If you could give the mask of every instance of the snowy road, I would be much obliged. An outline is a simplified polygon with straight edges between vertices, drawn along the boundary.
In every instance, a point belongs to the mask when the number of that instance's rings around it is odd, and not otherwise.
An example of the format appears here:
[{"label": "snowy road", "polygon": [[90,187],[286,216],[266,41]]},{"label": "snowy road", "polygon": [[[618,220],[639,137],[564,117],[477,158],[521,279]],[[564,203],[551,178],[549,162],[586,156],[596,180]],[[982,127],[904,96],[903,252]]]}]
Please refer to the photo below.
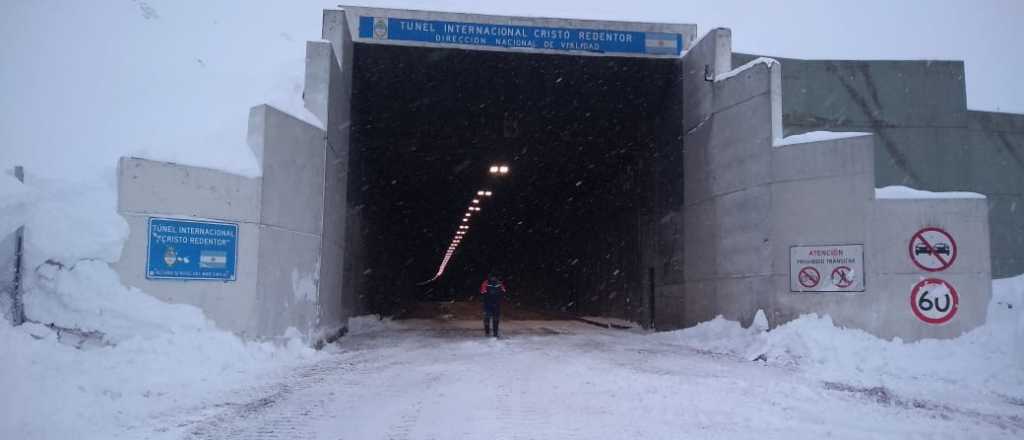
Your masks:
[{"label": "snowy road", "polygon": [[223,402],[161,419],[151,436],[196,439],[637,439],[700,438],[1021,438],[1024,421],[1016,410],[985,412],[957,402],[936,402],[895,395],[883,389],[865,389],[811,380],[794,370],[698,351],[674,342],[671,335],[608,330],[576,322],[557,321],[507,322],[505,340],[483,339],[477,322],[404,321],[373,332],[347,336],[318,363],[293,372],[278,382],[228,396]]}]

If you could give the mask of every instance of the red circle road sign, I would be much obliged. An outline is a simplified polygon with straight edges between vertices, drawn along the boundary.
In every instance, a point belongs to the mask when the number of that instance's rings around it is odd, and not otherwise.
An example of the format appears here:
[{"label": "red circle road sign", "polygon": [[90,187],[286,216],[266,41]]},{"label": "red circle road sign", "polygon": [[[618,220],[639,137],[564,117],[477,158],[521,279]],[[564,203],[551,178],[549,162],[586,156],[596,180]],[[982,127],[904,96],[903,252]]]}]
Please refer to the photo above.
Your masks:
[{"label": "red circle road sign", "polygon": [[819,271],[813,267],[807,266],[800,269],[798,276],[799,283],[806,288],[814,288],[820,281],[821,276]]},{"label": "red circle road sign", "polygon": [[951,235],[943,229],[935,227],[929,227],[917,231],[911,238],[908,244],[908,252],[913,263],[918,267],[926,271],[935,272],[944,270],[952,266],[957,257],[957,244]]},{"label": "red circle road sign", "polygon": [[957,314],[959,303],[958,293],[952,285],[944,280],[933,278],[929,278],[921,281],[913,287],[910,297],[911,308],[915,316],[920,320],[929,324],[943,324],[951,320]]},{"label": "red circle road sign", "polygon": [[834,268],[831,274],[831,279],[834,285],[839,288],[849,288],[854,282],[854,276],[852,269],[847,266],[841,266]]}]

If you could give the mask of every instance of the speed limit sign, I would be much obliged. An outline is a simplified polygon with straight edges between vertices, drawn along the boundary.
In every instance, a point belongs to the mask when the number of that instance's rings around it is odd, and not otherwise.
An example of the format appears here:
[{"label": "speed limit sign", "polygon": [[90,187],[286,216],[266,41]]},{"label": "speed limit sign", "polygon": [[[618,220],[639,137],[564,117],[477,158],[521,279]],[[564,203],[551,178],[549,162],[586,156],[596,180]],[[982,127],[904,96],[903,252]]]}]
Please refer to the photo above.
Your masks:
[{"label": "speed limit sign", "polygon": [[915,316],[920,320],[929,324],[942,324],[951,320],[957,313],[959,300],[957,292],[953,286],[944,280],[935,278],[928,278],[919,282],[913,287],[910,297],[911,308]]}]

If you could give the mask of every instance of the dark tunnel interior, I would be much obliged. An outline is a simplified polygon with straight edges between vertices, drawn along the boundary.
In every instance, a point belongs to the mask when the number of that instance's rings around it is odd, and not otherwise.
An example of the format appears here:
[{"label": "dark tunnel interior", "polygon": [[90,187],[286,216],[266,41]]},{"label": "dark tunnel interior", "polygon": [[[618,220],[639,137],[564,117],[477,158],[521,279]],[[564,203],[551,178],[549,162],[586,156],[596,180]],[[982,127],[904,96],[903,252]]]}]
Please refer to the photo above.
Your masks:
[{"label": "dark tunnel interior", "polygon": [[[510,300],[520,306],[540,310],[630,318],[639,312],[646,294],[643,221],[655,207],[655,171],[659,138],[680,139],[680,126],[665,122],[678,116],[682,95],[671,93],[679,68],[675,60],[513,53],[355,44],[348,202],[357,219],[349,225],[358,245],[349,250],[357,292],[373,313],[399,314],[404,304],[416,301],[460,300],[474,298],[481,282],[490,269],[501,273],[511,290]],[[434,275],[460,223],[471,228],[441,277],[420,286]],[[460,222],[473,198],[481,198],[480,208],[467,223]],[[491,164],[507,164],[512,171],[498,177],[487,173]],[[476,197],[477,190],[492,190],[493,197]]]}]

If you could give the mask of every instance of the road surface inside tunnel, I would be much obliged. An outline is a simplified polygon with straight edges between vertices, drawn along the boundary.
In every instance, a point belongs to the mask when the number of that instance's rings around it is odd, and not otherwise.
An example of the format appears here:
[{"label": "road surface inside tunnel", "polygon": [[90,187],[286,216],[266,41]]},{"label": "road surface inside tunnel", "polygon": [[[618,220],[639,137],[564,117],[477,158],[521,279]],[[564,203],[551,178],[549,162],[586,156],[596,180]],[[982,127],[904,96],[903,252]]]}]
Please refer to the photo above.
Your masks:
[{"label": "road surface inside tunnel", "polygon": [[1020,419],[964,407],[966,401],[933,402],[895,395],[889,392],[815,380],[793,369],[702,351],[682,344],[675,334],[603,329],[573,321],[510,321],[507,339],[483,338],[477,321],[439,320],[379,321],[363,317],[361,327],[327,349],[315,364],[300,368],[256,388],[242,390],[207,401],[205,405],[142,423],[154,433],[134,432],[141,437],[231,440],[236,439],[592,439],[599,438],[644,439],[712,438],[742,439],[843,438],[1011,438],[1024,424]]},{"label": "road surface inside tunnel", "polygon": [[[354,228],[359,234],[348,246],[351,276],[345,282],[368,303],[370,312],[399,316],[413,301],[464,300],[475,296],[484,277],[492,270],[499,272],[520,303],[539,310],[619,317],[638,321],[648,315],[641,310],[648,295],[642,266],[641,217],[653,217],[655,156],[660,139],[680,140],[682,94],[669,92],[679,75],[676,60],[517,53],[356,44],[353,57],[352,117],[348,204],[359,218]],[[424,286],[419,283],[433,278],[461,224],[468,227],[443,274]],[[488,168],[498,163],[511,168],[507,175],[490,174]],[[479,210],[462,222],[474,197],[479,199]],[[493,191],[493,197],[477,197],[479,190]],[[664,155],[659,163],[672,162]]]}]

